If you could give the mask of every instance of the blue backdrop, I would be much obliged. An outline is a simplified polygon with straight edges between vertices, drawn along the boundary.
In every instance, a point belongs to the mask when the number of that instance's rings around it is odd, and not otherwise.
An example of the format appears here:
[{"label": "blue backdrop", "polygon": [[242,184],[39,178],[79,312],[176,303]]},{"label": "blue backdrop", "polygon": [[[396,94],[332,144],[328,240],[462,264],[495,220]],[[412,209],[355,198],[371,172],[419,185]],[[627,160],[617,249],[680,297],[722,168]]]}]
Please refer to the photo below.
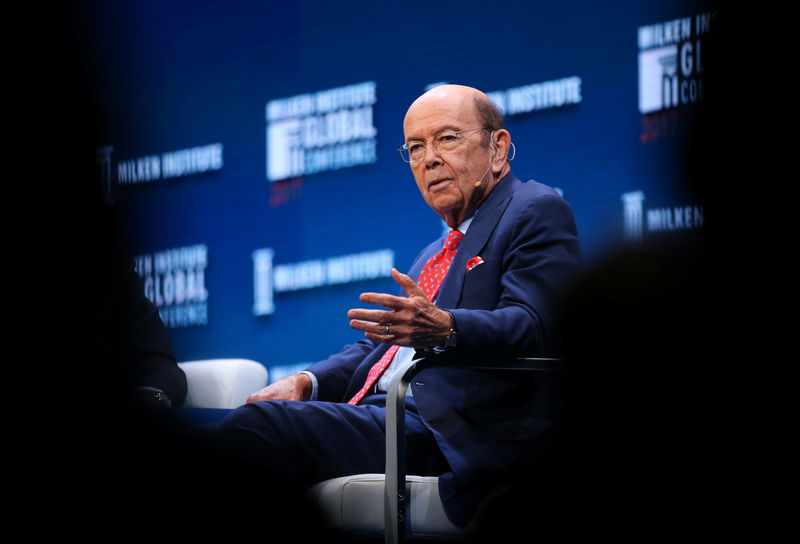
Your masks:
[{"label": "blue backdrop", "polygon": [[704,205],[690,188],[683,152],[694,133],[697,110],[707,98],[708,51],[719,20],[714,2],[506,2],[496,5],[473,1],[417,3],[278,1],[79,2],[75,28],[83,43],[97,119],[97,180],[123,226],[120,237],[135,259],[147,293],[158,304],[180,360],[246,356],[269,367],[272,379],[324,357],[362,336],[348,327],[347,310],[357,306],[360,292],[398,290],[387,274],[391,265],[406,271],[419,250],[441,234],[442,222],[421,199],[408,167],[395,150],[403,143],[402,120],[409,103],[431,86],[445,81],[484,89],[501,106],[517,152],[511,169],[521,179],[534,179],[557,188],[573,206],[587,263],[620,248],[705,228]]}]

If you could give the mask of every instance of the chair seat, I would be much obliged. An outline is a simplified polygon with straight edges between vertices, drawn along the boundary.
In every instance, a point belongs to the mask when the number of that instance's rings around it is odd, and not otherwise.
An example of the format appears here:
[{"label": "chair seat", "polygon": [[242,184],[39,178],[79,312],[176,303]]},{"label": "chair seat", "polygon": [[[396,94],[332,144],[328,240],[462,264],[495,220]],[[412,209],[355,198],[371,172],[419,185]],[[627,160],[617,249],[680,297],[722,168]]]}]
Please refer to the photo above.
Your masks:
[{"label": "chair seat", "polygon": [[[385,521],[384,498],[384,474],[359,474],[326,480],[311,487],[310,493],[322,509],[322,514],[331,527],[350,533],[368,536],[380,536],[384,534]],[[410,524],[408,536],[419,538],[440,538],[457,537],[464,534],[464,530],[454,525],[446,516],[439,496],[438,477],[428,477],[409,475],[406,477],[409,502],[408,508]]]}]

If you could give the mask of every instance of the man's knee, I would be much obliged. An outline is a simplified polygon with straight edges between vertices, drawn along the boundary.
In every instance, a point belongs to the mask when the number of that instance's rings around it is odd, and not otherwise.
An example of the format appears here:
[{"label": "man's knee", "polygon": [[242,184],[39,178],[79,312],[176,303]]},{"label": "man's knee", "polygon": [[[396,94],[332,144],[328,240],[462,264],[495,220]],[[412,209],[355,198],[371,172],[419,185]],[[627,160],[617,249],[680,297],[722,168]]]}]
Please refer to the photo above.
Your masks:
[{"label": "man's knee", "polygon": [[220,425],[219,432],[220,439],[226,442],[230,446],[245,447],[249,450],[254,447],[274,447],[276,443],[275,437],[276,431],[270,413],[269,401],[264,402],[245,404],[231,411],[224,419]]},{"label": "man's knee", "polygon": [[274,418],[269,416],[273,411],[268,401],[243,405],[231,411],[221,423],[217,432],[217,445],[222,457],[238,472],[245,472],[257,477],[261,475],[274,482],[282,481],[296,472],[292,453],[286,450],[287,441],[281,434],[281,426],[275,424]]}]

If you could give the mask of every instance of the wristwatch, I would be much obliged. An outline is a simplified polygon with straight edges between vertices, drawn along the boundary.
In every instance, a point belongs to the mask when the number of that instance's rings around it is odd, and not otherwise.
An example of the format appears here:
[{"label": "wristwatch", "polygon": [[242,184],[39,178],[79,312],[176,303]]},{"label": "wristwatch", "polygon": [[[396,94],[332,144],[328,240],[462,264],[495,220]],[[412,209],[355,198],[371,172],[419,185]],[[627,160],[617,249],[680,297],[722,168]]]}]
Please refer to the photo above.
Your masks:
[{"label": "wristwatch", "polygon": [[456,348],[458,341],[458,334],[456,328],[456,324],[455,319],[452,313],[446,310],[445,310],[450,317],[450,329],[449,333],[445,337],[444,348]]}]

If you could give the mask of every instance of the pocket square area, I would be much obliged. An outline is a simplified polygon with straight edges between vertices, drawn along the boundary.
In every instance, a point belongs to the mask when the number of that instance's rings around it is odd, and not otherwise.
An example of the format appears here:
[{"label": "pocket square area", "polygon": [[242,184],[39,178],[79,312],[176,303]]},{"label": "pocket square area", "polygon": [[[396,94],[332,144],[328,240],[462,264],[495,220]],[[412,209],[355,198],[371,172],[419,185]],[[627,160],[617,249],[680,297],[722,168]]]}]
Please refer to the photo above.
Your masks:
[{"label": "pocket square area", "polygon": [[482,258],[479,255],[468,260],[466,264],[466,268],[467,272],[484,262]]}]

